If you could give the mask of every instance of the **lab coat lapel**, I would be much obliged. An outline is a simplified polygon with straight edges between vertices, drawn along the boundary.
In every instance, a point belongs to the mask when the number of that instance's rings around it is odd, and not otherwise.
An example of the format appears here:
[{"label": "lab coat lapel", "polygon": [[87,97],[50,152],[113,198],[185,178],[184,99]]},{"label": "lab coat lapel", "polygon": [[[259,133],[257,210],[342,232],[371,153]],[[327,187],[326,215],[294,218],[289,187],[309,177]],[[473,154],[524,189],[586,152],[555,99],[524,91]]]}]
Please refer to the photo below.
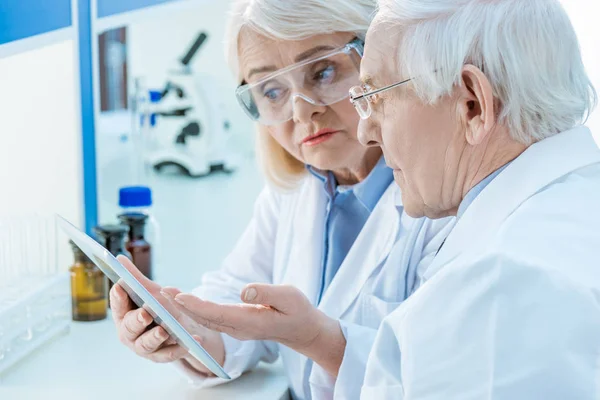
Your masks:
[{"label": "lab coat lapel", "polygon": [[[282,282],[296,287],[304,293],[313,305],[317,304],[320,289],[322,273],[323,241],[324,236],[327,199],[322,183],[313,177],[307,176],[308,181],[304,187],[302,195],[298,197],[293,213],[290,240],[285,247],[289,250],[287,268]],[[287,352],[287,359],[290,367],[297,368],[294,372],[302,382],[307,382],[311,369],[311,363],[309,359],[284,347],[281,351]],[[308,384],[303,384],[303,393],[310,393]]]},{"label": "lab coat lapel", "polygon": [[398,190],[393,182],[384,193],[366,223],[322,298],[319,308],[332,318],[340,318],[343,314],[352,304],[359,294],[364,285],[375,269],[384,261],[391,250],[396,239],[399,227],[399,214],[395,207],[395,196]]},{"label": "lab coat lapel", "polygon": [[446,240],[444,245],[424,275],[425,280],[429,279],[446,264],[458,256],[462,250],[475,247],[484,241],[497,230],[503,221],[526,200],[547,185],[563,176],[588,165],[600,162],[600,152],[589,130],[585,127],[579,127],[541,141],[531,146],[494,179],[478,196],[458,221]]},{"label": "lab coat lapel", "polygon": [[323,238],[324,234],[327,199],[322,187],[322,183],[311,177],[309,183],[305,186],[303,195],[299,197],[298,202],[295,207],[294,226],[290,228],[293,233],[291,242],[289,244],[289,262],[284,281],[298,288],[307,296],[311,303],[316,305],[321,282],[321,268],[314,268],[322,264],[323,249]]}]

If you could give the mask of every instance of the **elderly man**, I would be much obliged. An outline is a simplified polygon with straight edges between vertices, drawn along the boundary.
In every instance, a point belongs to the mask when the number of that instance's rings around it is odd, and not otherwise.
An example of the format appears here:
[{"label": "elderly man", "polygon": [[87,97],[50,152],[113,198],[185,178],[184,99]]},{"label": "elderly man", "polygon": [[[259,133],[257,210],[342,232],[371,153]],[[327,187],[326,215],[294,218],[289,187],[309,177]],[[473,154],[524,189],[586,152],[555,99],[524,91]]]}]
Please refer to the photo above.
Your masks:
[{"label": "elderly man", "polygon": [[[243,305],[221,305],[201,300],[190,294],[172,293],[181,310],[200,324],[240,339],[274,340],[314,360],[332,378],[337,376],[334,395],[343,400],[359,396],[366,366],[363,399],[435,400],[440,399],[590,399],[600,397],[600,278],[600,180],[600,152],[587,129],[581,126],[597,99],[583,67],[572,25],[556,0],[381,0],[379,12],[367,37],[361,73],[365,85],[351,89],[352,100],[361,117],[360,138],[365,145],[380,146],[401,190],[403,207],[410,216],[437,218],[457,215],[458,220],[430,266],[385,284],[395,285],[404,297],[414,292],[413,276],[421,286],[381,324],[378,334],[344,335],[340,323],[315,310],[301,292],[286,286],[251,284],[242,291]],[[376,307],[390,312],[397,304],[386,299],[375,299],[361,311],[368,316]],[[313,390],[330,397],[318,389],[332,383],[310,381]],[[410,262],[402,253],[386,262]]]},{"label": "elderly man", "polygon": [[[368,33],[361,71],[364,86],[352,88],[352,100],[362,119],[359,136],[364,144],[382,147],[388,165],[394,169],[405,209],[412,216],[442,217],[456,214],[458,221],[421,280],[421,287],[382,323],[368,362],[362,399],[448,400],[489,399],[600,399],[600,153],[589,130],[581,125],[595,105],[596,95],[583,67],[576,35],[561,5],[555,0],[381,0],[379,11]],[[349,341],[347,347],[360,346]]]}]

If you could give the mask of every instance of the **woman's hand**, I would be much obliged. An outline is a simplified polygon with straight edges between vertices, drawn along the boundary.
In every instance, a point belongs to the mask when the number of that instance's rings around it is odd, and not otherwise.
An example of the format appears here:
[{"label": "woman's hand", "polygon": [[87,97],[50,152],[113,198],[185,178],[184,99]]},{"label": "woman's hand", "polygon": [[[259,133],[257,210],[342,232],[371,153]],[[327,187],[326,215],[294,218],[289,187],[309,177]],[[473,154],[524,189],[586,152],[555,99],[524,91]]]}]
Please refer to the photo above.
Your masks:
[{"label": "woman's hand", "polygon": [[[114,322],[117,328],[120,341],[138,355],[158,363],[166,363],[181,360],[185,361],[193,368],[203,373],[213,375],[206,367],[189,355],[188,351],[177,344],[162,327],[156,326],[151,329],[147,330],[153,319],[145,309],[137,307],[119,284],[115,284],[111,290],[110,295],[111,308]],[[223,365],[225,356],[223,342],[221,336],[218,332],[208,330],[180,311],[180,307],[169,299],[181,292],[173,288],[164,288],[144,276],[128,258],[119,255],[119,260],[135,277],[194,337],[211,355],[219,364]]]},{"label": "woman's hand", "polygon": [[271,340],[282,344],[314,360],[333,376],[337,375],[343,356],[346,342],[338,322],[330,318],[314,307],[301,291],[292,286],[283,285],[251,284],[242,291],[241,298],[245,304],[228,304],[222,305],[202,300],[194,295],[179,293],[173,299],[181,305],[181,311],[198,323],[211,330],[222,332],[241,340]]}]

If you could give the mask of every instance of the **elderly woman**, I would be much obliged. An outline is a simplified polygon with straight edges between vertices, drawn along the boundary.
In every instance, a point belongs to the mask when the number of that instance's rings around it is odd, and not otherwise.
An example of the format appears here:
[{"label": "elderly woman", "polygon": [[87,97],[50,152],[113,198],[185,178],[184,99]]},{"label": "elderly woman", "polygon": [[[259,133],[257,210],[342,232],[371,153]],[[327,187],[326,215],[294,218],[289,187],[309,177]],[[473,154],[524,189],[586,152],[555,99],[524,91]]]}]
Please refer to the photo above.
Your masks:
[{"label": "elderly woman", "polygon": [[[359,83],[359,70],[365,34],[376,6],[372,1],[305,0],[290,2],[271,0],[238,0],[234,4],[228,32],[228,60],[240,85],[236,92],[240,105],[258,125],[258,153],[269,183],[257,200],[253,219],[220,270],[206,275],[201,286],[190,295],[143,281],[158,296],[163,292],[166,305],[234,379],[261,360],[274,361],[281,354],[295,398],[308,398],[312,389],[314,398],[330,398],[348,337],[361,342],[361,348],[349,348],[346,356],[353,359],[349,381],[362,382],[369,349],[381,320],[411,293],[415,280],[434,255],[445,236],[448,220],[436,222],[423,218],[415,219],[404,214],[397,187],[378,147],[366,148],[356,138],[359,118],[349,100],[349,88]],[[223,380],[210,376],[207,369],[174,344],[160,326],[145,332],[152,319],[145,310],[133,310],[125,293],[117,284],[111,293],[112,308],[121,341],[141,356],[160,362],[174,362],[199,386],[219,384]],[[247,305],[220,305],[240,302],[240,294]]]},{"label": "elderly woman", "polygon": [[[401,190],[405,211],[415,217],[457,215],[457,221],[415,293],[382,323],[367,369],[362,399],[427,399],[598,399],[600,370],[600,152],[584,122],[596,102],[596,95],[584,69],[576,36],[565,12],[557,0],[380,0],[379,11],[369,31],[361,71],[363,85],[352,89],[352,100],[360,116],[359,139],[369,146],[380,146]],[[348,341],[347,347],[361,345]]]}]

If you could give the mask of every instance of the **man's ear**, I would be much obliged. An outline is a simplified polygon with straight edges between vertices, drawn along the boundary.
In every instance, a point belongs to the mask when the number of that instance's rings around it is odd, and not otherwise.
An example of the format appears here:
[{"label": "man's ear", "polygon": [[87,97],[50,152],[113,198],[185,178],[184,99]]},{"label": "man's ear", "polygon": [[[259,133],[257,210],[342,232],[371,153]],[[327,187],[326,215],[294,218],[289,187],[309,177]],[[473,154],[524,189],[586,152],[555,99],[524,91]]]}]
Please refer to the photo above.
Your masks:
[{"label": "man's ear", "polygon": [[461,74],[461,84],[459,87],[459,111],[461,119],[466,123],[466,140],[471,145],[477,145],[483,142],[491,132],[496,122],[495,103],[491,84],[483,72],[478,68],[472,65],[468,64],[463,67]]}]

